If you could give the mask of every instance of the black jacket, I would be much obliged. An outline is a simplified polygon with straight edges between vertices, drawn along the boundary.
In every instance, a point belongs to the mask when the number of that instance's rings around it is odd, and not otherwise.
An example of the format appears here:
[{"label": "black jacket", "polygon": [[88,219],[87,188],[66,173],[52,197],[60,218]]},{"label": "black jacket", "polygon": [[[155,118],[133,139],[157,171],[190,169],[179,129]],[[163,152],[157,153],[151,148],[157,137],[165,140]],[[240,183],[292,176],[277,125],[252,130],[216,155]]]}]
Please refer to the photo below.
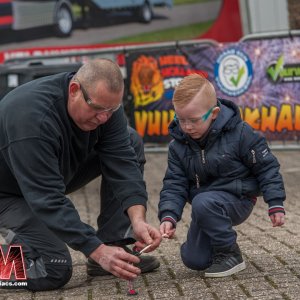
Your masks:
[{"label": "black jacket", "polygon": [[147,196],[143,179],[137,164],[136,156],[131,146],[125,116],[122,108],[113,114],[109,121],[90,132],[85,132],[78,128],[68,114],[67,108],[69,73],[60,74],[41,78],[23,85],[9,93],[0,102],[0,213],[1,211],[1,198],[7,198],[20,197],[25,199],[35,214],[55,233],[72,248],[81,251],[87,256],[102,243],[96,236],[94,229],[81,221],[77,211],[70,200],[65,195],[66,187],[76,172],[79,166],[93,150],[99,154],[102,173],[113,189],[116,197],[122,205],[125,212],[129,206],[138,204],[146,206]]},{"label": "black jacket", "polygon": [[173,139],[169,145],[168,164],[160,196],[159,209],[159,219],[170,216],[179,221],[186,202],[191,202],[195,195],[207,191],[225,191],[234,194],[238,197],[254,197],[262,194],[269,206],[282,205],[285,198],[285,192],[282,177],[279,172],[279,163],[270,150],[264,137],[255,131],[245,122],[241,120],[239,109],[232,101],[219,99],[220,112],[217,118],[212,124],[204,141],[197,142],[185,134],[181,129],[177,121],[173,120],[168,128]]}]

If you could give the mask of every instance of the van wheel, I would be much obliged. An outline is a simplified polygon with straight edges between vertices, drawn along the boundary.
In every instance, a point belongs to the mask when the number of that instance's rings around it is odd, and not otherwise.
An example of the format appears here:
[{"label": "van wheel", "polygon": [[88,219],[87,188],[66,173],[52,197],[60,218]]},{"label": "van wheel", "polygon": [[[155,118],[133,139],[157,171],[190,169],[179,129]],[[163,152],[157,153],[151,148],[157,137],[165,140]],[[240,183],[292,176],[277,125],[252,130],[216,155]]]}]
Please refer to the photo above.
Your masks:
[{"label": "van wheel", "polygon": [[149,3],[147,2],[145,2],[140,8],[139,6],[138,13],[138,17],[140,22],[145,23],[150,23],[152,19],[153,15],[152,9]]},{"label": "van wheel", "polygon": [[62,37],[67,37],[71,35],[73,28],[73,20],[72,13],[68,6],[67,7],[64,3],[62,5],[58,7],[55,16],[55,32],[57,36]]}]

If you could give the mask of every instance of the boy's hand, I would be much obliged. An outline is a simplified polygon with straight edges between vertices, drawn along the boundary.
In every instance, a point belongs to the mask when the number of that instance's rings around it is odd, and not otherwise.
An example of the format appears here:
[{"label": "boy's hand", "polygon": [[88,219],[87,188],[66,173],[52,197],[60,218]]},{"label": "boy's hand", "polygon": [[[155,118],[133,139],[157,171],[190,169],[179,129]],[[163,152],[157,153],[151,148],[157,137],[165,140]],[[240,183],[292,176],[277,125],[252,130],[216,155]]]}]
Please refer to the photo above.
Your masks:
[{"label": "boy's hand", "polygon": [[165,222],[161,223],[160,228],[160,232],[162,236],[167,238],[169,239],[174,237],[176,229],[171,222],[167,221],[163,221]]},{"label": "boy's hand", "polygon": [[273,227],[282,226],[285,222],[285,214],[281,212],[277,212],[279,213],[274,213],[274,214],[270,216],[270,219],[272,223]]}]

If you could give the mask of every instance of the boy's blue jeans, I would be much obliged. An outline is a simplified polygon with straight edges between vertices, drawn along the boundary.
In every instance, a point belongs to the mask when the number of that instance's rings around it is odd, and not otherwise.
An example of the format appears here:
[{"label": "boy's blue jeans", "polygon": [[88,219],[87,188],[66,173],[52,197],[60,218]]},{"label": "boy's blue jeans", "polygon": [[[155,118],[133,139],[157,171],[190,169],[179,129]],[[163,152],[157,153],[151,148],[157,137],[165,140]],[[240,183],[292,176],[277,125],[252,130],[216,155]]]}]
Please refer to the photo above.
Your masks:
[{"label": "boy's blue jeans", "polygon": [[213,248],[224,248],[229,247],[236,242],[237,235],[233,227],[240,224],[246,220],[252,212],[254,204],[252,200],[247,198],[243,198],[241,199],[230,193],[219,191],[212,191],[199,194],[192,199],[192,211],[191,216],[192,218],[186,241],[181,247],[181,255],[183,262],[188,268],[196,270],[203,270],[210,266],[212,260]]}]

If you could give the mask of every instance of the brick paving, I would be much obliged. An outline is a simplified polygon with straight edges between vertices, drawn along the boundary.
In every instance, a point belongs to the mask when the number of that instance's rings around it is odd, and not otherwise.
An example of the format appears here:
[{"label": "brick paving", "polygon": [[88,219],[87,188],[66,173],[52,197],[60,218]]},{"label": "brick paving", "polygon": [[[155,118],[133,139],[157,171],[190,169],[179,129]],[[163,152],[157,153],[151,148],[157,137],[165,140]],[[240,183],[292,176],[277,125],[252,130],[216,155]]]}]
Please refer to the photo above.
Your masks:
[{"label": "brick paving", "polygon": [[[277,151],[276,154],[282,166],[281,171],[285,181],[287,195],[286,208],[287,214],[285,227],[273,229],[267,215],[267,205],[260,198],[250,218],[243,224],[236,227],[239,235],[238,241],[247,265],[246,270],[232,276],[224,278],[204,278],[203,273],[187,269],[181,262],[179,250],[180,245],[185,239],[190,217],[190,206],[185,208],[182,220],[178,225],[177,234],[174,240],[164,240],[159,248],[152,253],[161,260],[161,266],[157,271],[141,275],[134,283],[139,292],[138,296],[126,296],[127,283],[112,276],[108,276],[91,278],[86,275],[85,258],[81,253],[71,250],[73,260],[74,270],[72,279],[64,288],[54,291],[33,293],[21,290],[0,290],[0,300],[16,299],[21,300],[48,300],[55,299],[86,300],[99,299],[107,300],[116,299],[197,299],[214,300],[255,299],[274,300],[280,299],[289,300],[300,299],[300,204],[298,199],[300,180],[300,151]],[[167,153],[147,153],[147,163],[145,169],[145,177],[149,194],[148,221],[154,225],[158,226],[157,213],[157,205],[166,165]],[[70,196],[80,213],[82,220],[96,226],[96,218],[99,211],[98,197],[99,191],[97,179],[84,188]]]}]

